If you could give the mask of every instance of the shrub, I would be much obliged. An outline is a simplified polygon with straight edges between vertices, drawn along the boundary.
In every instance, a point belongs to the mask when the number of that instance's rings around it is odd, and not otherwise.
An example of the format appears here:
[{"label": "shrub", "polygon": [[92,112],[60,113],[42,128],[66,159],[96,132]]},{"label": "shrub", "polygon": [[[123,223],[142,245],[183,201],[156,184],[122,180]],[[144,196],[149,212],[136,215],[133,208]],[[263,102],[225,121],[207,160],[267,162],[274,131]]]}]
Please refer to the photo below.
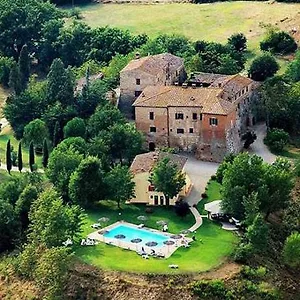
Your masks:
[{"label": "shrub", "polygon": [[215,181],[217,179],[216,175],[212,175],[211,178],[212,181]]},{"label": "shrub", "polygon": [[273,129],[268,131],[267,135],[264,141],[270,148],[271,150],[276,151],[282,151],[287,144],[288,144],[289,138],[289,134],[282,129],[279,129],[275,128]]},{"label": "shrub", "polygon": [[261,50],[265,51],[269,51],[273,53],[280,54],[287,54],[296,51],[297,47],[297,45],[293,37],[286,32],[282,31],[280,31],[270,30],[266,38],[260,43],[260,46]]},{"label": "shrub", "polygon": [[80,137],[85,138],[86,132],[86,128],[84,120],[78,117],[75,117],[67,123],[63,129],[64,134],[64,138],[75,137]]},{"label": "shrub", "polygon": [[223,281],[219,280],[210,280],[212,281],[205,280],[201,280],[192,284],[192,290],[194,294],[198,295],[202,300],[202,298],[207,299],[226,299],[227,290],[225,286]]},{"label": "shrub", "polygon": [[183,217],[184,217],[189,214],[190,210],[189,209],[189,204],[185,201],[180,200],[175,203],[175,212],[178,216]]},{"label": "shrub", "polygon": [[257,268],[252,268],[249,266],[243,266],[241,273],[243,277],[248,279],[251,280],[257,280],[261,279],[265,277],[267,271],[266,268],[261,266]]},{"label": "shrub", "polygon": [[263,81],[269,77],[271,77],[278,71],[279,67],[278,63],[272,55],[265,53],[255,58],[250,66],[248,74],[251,79],[258,81]]},{"label": "shrub", "polygon": [[145,214],[146,213],[150,214],[154,212],[153,208],[149,207],[148,206],[145,210]]},{"label": "shrub", "polygon": [[251,244],[249,243],[241,243],[236,249],[234,255],[234,260],[237,262],[244,263],[252,256],[253,252],[253,248]]},{"label": "shrub", "polygon": [[202,193],[201,196],[203,199],[208,198],[208,197],[207,193]]},{"label": "shrub", "polygon": [[0,84],[2,84],[7,87],[8,87],[10,71],[13,64],[13,59],[11,58],[4,57],[0,57]]}]

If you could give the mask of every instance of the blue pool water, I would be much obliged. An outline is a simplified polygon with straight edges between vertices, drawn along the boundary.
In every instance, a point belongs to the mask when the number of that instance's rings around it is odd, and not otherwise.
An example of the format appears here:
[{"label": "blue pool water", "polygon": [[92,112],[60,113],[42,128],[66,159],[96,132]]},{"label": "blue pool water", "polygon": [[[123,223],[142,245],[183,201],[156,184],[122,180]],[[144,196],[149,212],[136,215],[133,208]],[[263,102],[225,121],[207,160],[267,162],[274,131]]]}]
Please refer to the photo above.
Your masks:
[{"label": "blue pool water", "polygon": [[157,243],[156,247],[166,246],[162,242],[169,240],[169,237],[165,236],[165,235],[143,229],[141,229],[125,225],[117,225],[117,226],[113,228],[108,232],[104,234],[104,237],[110,238],[114,238],[117,235],[121,235],[121,234],[125,236],[125,238],[119,240],[129,242],[133,239],[139,238],[143,240],[139,243],[136,245],[142,246],[149,242],[155,242]]}]

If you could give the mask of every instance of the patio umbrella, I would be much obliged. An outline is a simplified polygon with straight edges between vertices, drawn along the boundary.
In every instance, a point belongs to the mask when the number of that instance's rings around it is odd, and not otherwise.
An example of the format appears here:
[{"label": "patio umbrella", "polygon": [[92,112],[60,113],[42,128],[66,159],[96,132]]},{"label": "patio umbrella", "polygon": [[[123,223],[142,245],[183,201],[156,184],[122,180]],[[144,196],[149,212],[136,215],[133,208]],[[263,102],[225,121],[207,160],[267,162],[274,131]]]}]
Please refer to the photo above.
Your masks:
[{"label": "patio umbrella", "polygon": [[168,245],[174,245],[175,243],[175,242],[171,240],[166,240],[168,241],[164,241],[163,244],[170,246]]},{"label": "patio umbrella", "polygon": [[181,239],[182,237],[182,236],[178,234],[176,235],[171,235],[170,238],[173,239]]},{"label": "patio umbrella", "polygon": [[183,234],[187,234],[191,233],[191,231],[187,229],[185,230],[181,230],[180,233]]},{"label": "patio umbrella", "polygon": [[152,247],[157,246],[158,243],[153,241],[149,241],[151,242],[147,242],[145,245],[149,247]]},{"label": "patio umbrella", "polygon": [[119,239],[124,239],[125,237],[126,236],[122,234],[118,234],[114,236],[114,238]]},{"label": "patio umbrella", "polygon": [[99,222],[104,223],[108,222],[110,219],[107,217],[102,217],[98,219]]},{"label": "patio umbrella", "polygon": [[139,238],[134,238],[136,239],[132,239],[131,242],[134,243],[139,243],[143,240]]},{"label": "patio umbrella", "polygon": [[146,216],[140,215],[142,216],[139,216],[136,218],[140,221],[146,221],[148,218]]},{"label": "patio umbrella", "polygon": [[162,226],[167,224],[167,222],[163,220],[160,220],[156,222],[156,224]]},{"label": "patio umbrella", "polygon": [[169,247],[170,245],[174,245],[175,243],[175,242],[171,240],[166,240],[168,241],[165,241],[162,243],[168,246],[167,248],[169,253]]},{"label": "patio umbrella", "polygon": [[143,239],[137,238],[133,238],[135,239],[131,239],[131,243],[135,243],[136,245],[136,250],[138,250],[138,248],[137,244],[143,241],[141,240]]}]

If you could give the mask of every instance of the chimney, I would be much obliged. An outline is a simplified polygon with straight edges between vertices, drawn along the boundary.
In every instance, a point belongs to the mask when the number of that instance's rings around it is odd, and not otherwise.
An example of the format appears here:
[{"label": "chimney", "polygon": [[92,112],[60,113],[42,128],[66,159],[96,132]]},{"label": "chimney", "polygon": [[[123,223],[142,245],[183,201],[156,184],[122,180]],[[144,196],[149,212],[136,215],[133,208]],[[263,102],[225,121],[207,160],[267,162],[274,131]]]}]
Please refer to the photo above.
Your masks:
[{"label": "chimney", "polygon": [[139,59],[140,57],[140,53],[138,52],[136,52],[135,57],[135,59]]},{"label": "chimney", "polygon": [[182,86],[182,88],[187,88],[188,86],[188,84],[187,83],[183,83]]},{"label": "chimney", "polygon": [[192,88],[195,89],[196,87],[196,83],[192,83]]},{"label": "chimney", "polygon": [[174,85],[177,86],[179,85],[179,82],[175,82]]}]

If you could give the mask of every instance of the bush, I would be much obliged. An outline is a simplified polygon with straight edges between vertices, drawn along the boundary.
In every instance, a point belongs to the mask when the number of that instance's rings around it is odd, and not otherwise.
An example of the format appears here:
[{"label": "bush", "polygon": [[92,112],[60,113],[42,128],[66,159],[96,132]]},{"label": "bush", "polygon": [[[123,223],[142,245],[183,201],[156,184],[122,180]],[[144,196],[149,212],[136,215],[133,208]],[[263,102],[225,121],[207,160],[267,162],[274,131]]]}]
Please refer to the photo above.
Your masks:
[{"label": "bush", "polygon": [[265,267],[252,268],[249,266],[243,266],[242,270],[241,271],[241,275],[245,278],[251,280],[259,280],[265,277],[267,271]]},{"label": "bush", "polygon": [[85,138],[86,132],[86,128],[84,120],[80,118],[76,117],[69,121],[63,129],[64,134],[64,138],[76,137],[80,137]]},{"label": "bush", "polygon": [[234,255],[234,259],[235,261],[240,263],[244,263],[252,256],[253,252],[253,248],[251,244],[249,243],[241,243],[236,249]]},{"label": "bush", "polygon": [[212,181],[216,181],[217,178],[216,175],[212,175],[211,178]]},{"label": "bush", "polygon": [[275,128],[270,130],[269,130],[265,139],[264,140],[265,144],[267,144],[270,148],[271,150],[276,151],[282,151],[288,143],[289,139],[289,134],[282,129],[279,129]]},{"label": "bush", "polygon": [[145,210],[145,214],[146,213],[150,214],[154,212],[153,208],[149,207],[148,206]]},{"label": "bush", "polygon": [[258,81],[263,81],[269,77],[271,77],[278,71],[279,67],[278,63],[277,62],[274,57],[269,54],[265,53],[255,58],[250,66],[248,74],[251,79]]},{"label": "bush", "polygon": [[296,51],[297,47],[297,45],[293,37],[286,32],[282,31],[279,31],[271,30],[268,34],[266,38],[260,43],[260,46],[261,50],[265,51],[269,51],[273,53],[280,54],[287,54]]},{"label": "bush", "polygon": [[203,199],[208,198],[208,197],[207,193],[202,193],[201,196]]},{"label": "bush", "polygon": [[178,201],[176,201],[174,209],[175,209],[175,213],[179,216],[182,217],[184,217],[189,214],[190,210],[189,209],[189,204],[186,202],[182,200]]},{"label": "bush", "polygon": [[198,295],[201,299],[226,299],[227,291],[223,281],[219,280],[210,280],[212,281],[205,280],[201,280],[196,282],[192,285],[192,290],[194,294]]}]

